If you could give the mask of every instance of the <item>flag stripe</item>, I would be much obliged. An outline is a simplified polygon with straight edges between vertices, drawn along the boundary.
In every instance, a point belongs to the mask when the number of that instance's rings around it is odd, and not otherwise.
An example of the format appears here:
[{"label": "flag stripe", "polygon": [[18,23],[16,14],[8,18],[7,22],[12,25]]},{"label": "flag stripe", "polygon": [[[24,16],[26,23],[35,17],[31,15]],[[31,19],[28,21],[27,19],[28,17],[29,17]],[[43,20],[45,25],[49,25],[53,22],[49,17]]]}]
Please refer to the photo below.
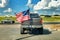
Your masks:
[{"label": "flag stripe", "polygon": [[29,20],[31,18],[27,15],[23,17],[23,20]]},{"label": "flag stripe", "polygon": [[26,11],[21,12],[17,14],[16,13],[16,17],[17,21],[21,23],[25,21],[30,19],[29,10],[29,9]]}]

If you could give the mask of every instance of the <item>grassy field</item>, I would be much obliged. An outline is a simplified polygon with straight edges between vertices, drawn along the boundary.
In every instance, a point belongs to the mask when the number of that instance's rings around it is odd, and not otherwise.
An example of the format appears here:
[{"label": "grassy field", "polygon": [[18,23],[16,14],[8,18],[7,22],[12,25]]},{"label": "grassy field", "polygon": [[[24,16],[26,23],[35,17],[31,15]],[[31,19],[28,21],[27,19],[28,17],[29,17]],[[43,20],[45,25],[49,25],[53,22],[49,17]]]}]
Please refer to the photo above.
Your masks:
[{"label": "grassy field", "polygon": [[[60,22],[60,16],[56,16],[46,17],[41,16],[44,22]],[[4,20],[8,17],[0,16],[0,17],[0,23],[3,19]],[[14,15],[13,17],[9,17],[9,19],[16,21],[16,17]]]},{"label": "grassy field", "polygon": [[[3,20],[7,19],[7,18],[7,17],[1,16],[0,17],[0,22]],[[16,21],[16,17],[12,16],[14,17],[8,17],[8,18],[9,19]]]},{"label": "grassy field", "polygon": [[43,17],[41,18],[45,21],[43,22],[60,22],[60,16],[52,16],[50,17]]}]

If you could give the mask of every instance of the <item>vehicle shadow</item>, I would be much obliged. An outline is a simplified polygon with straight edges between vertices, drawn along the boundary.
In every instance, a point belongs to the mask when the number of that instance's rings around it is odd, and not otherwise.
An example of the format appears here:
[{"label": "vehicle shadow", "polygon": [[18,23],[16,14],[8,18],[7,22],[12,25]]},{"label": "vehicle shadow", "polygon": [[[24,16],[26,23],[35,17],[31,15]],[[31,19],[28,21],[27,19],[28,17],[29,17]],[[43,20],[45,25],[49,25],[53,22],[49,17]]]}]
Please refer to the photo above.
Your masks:
[{"label": "vehicle shadow", "polygon": [[47,29],[43,29],[43,33],[39,33],[41,32],[39,31],[35,29],[31,31],[33,32],[28,34],[32,35],[30,34],[35,35],[45,35],[52,34],[50,33],[52,32]]},{"label": "vehicle shadow", "polygon": [[43,31],[43,35],[47,35],[53,33],[47,29],[44,29]]},{"label": "vehicle shadow", "polygon": [[29,32],[30,36],[28,36],[16,39],[17,40],[22,40],[26,38],[33,37],[39,35],[46,35],[51,34],[51,31],[47,30],[48,29],[43,29],[43,34],[41,34],[37,31],[39,30],[31,30],[34,32],[30,33]]}]

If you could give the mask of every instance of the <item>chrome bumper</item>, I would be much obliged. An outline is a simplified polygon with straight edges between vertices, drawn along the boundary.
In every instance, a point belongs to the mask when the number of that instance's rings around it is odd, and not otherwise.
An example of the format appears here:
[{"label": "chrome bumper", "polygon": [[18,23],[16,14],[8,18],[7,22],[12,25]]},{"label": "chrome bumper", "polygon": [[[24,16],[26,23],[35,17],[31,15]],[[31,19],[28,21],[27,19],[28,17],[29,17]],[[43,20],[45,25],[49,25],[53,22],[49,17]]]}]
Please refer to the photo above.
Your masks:
[{"label": "chrome bumper", "polygon": [[43,27],[43,25],[21,25],[22,28],[39,28]]}]

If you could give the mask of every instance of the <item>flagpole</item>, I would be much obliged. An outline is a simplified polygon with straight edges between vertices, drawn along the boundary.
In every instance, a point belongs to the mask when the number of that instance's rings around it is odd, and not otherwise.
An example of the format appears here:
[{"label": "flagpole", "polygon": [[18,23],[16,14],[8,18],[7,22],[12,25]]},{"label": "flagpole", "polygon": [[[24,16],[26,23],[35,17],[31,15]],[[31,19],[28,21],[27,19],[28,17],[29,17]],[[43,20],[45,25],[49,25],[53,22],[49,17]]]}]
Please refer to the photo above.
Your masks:
[{"label": "flagpole", "polygon": [[[30,23],[28,26],[30,27],[30,31],[32,32],[32,21],[31,23],[32,20],[31,16],[29,21]],[[29,17],[30,15],[30,7],[28,5],[29,11]]]}]

